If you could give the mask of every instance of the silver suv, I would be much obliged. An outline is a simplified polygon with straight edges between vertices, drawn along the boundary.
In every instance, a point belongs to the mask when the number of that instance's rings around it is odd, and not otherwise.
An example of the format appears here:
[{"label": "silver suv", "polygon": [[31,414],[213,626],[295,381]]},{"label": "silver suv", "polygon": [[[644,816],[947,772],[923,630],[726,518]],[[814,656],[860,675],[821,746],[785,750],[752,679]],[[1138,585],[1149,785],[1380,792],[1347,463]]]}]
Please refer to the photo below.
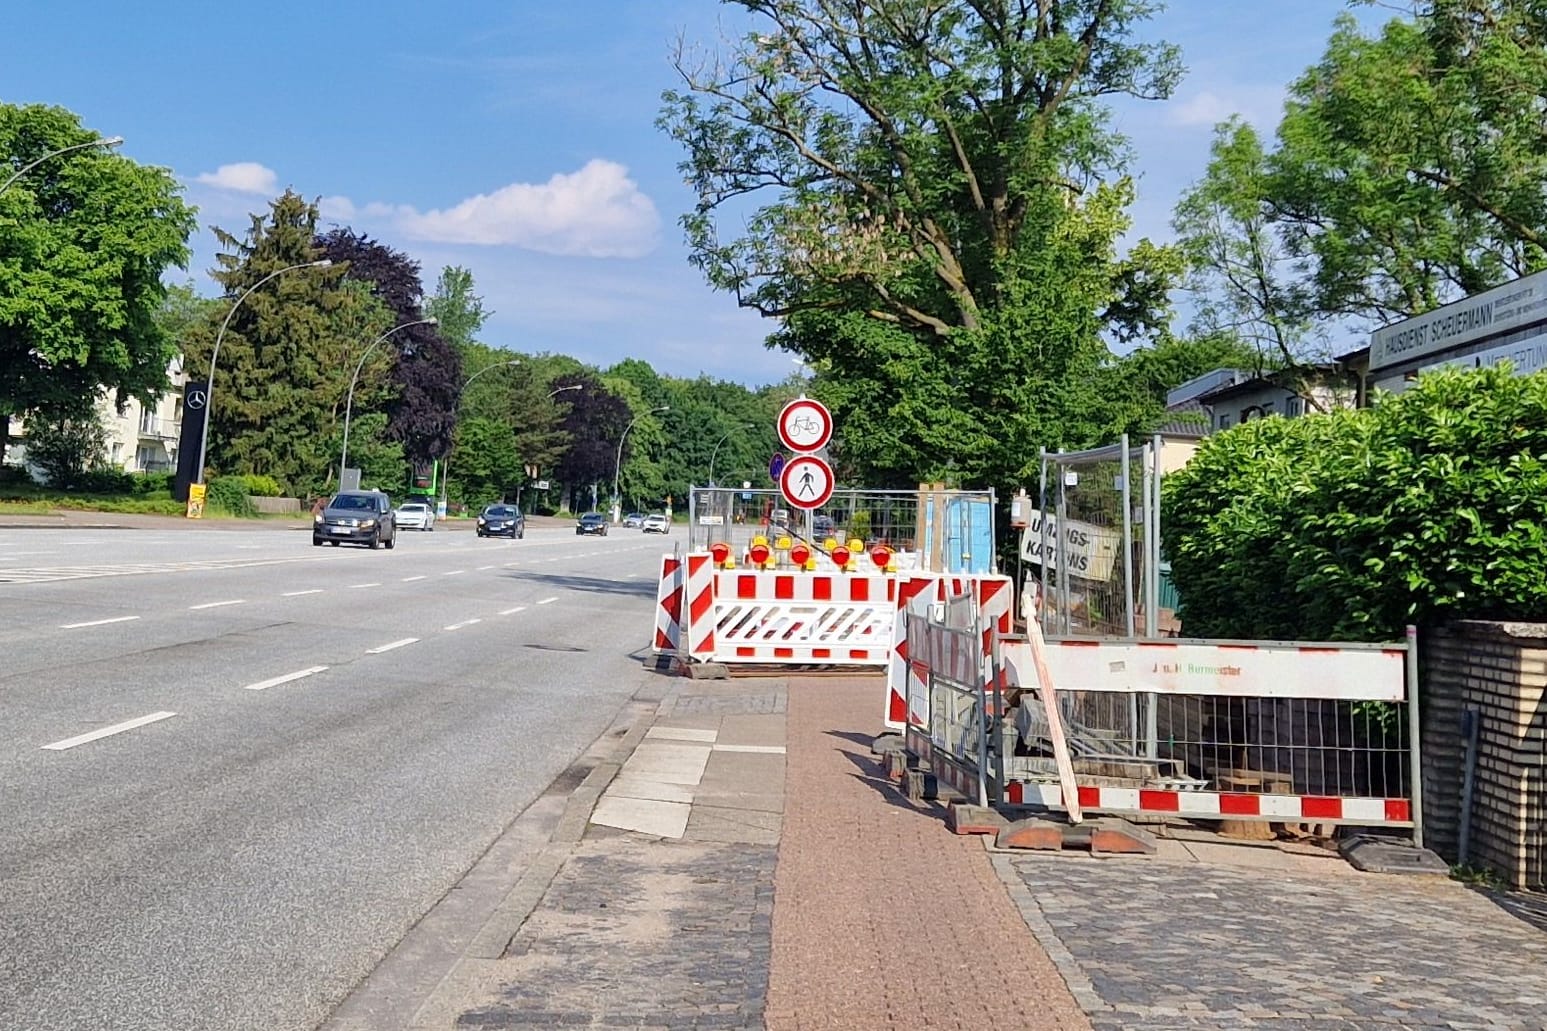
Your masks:
[{"label": "silver suv", "polygon": [[390,550],[395,547],[396,537],[395,514],[388,494],[375,491],[344,491],[334,496],[314,518],[312,546],[320,546],[325,542],[333,546],[346,542],[364,545],[377,549],[384,546]]}]

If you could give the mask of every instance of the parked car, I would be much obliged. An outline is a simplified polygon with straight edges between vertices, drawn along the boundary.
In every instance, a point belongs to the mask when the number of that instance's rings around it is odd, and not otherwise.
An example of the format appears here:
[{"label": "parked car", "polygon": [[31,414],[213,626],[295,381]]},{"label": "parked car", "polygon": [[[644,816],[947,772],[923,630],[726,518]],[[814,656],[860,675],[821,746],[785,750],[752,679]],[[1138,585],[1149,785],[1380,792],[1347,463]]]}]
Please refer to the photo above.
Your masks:
[{"label": "parked car", "polygon": [[836,530],[833,519],[829,516],[818,513],[813,516],[812,528],[813,536],[819,542],[831,537],[835,536]]},{"label": "parked car", "polygon": [[668,534],[670,530],[670,522],[664,514],[657,513],[646,516],[643,521],[642,527],[643,533],[655,533]]},{"label": "parked car", "polygon": [[413,501],[403,503],[396,508],[395,519],[398,529],[412,529],[424,531],[434,531],[436,519],[436,511],[429,503]]},{"label": "parked car", "polygon": [[491,504],[483,509],[477,518],[476,533],[478,537],[495,536],[504,536],[513,539],[523,539],[525,524],[524,515],[517,506],[505,504]]},{"label": "parked car", "polygon": [[791,514],[788,509],[776,508],[771,511],[770,520],[771,526],[777,528],[788,528],[791,524]]},{"label": "parked car", "polygon": [[625,515],[622,521],[622,525],[626,528],[640,528],[644,526],[646,518],[644,514],[640,513],[630,513]]},{"label": "parked car", "polygon": [[315,515],[312,542],[314,546],[321,546],[325,541],[333,547],[345,542],[366,545],[374,550],[384,546],[389,550],[395,548],[396,534],[395,513],[389,497],[384,493],[376,491],[344,491],[334,496],[322,510]]},{"label": "parked car", "polygon": [[582,515],[577,522],[576,531],[577,535],[600,535],[604,536],[608,534],[608,523],[601,513],[591,512]]}]

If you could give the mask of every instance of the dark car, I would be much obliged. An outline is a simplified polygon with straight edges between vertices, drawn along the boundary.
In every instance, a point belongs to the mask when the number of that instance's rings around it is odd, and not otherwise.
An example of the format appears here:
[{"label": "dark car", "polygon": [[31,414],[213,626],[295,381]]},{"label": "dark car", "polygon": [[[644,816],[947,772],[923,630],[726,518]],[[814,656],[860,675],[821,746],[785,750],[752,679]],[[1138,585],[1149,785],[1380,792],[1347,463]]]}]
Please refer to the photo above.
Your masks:
[{"label": "dark car", "polygon": [[835,535],[835,525],[832,517],[822,514],[813,515],[812,528],[813,535],[819,542]]},{"label": "dark car", "polygon": [[396,535],[395,513],[389,495],[376,491],[344,491],[334,496],[322,510],[315,515],[312,542],[314,546],[321,546],[325,541],[333,547],[345,542],[366,545],[373,549],[395,547]]},{"label": "dark car", "polygon": [[503,536],[518,540],[524,537],[525,522],[523,513],[516,506],[505,504],[494,504],[485,507],[477,518],[476,532],[478,537],[493,536]]},{"label": "dark car", "polygon": [[601,513],[591,512],[582,515],[578,520],[576,530],[577,535],[600,535],[604,536],[608,534],[608,524],[605,517]]}]

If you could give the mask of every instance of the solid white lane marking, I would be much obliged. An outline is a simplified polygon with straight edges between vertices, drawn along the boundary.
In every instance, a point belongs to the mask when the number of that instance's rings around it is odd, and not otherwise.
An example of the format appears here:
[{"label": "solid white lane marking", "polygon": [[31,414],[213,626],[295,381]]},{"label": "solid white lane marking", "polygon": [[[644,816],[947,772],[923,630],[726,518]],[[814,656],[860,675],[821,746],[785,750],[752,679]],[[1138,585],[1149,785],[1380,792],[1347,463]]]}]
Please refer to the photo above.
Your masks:
[{"label": "solid white lane marking", "polygon": [[189,606],[189,610],[198,610],[242,604],[245,603],[245,599],[236,599]]},{"label": "solid white lane marking", "polygon": [[305,590],[301,590],[282,593],[282,597],[290,597],[314,594],[323,593],[323,589],[309,589]]},{"label": "solid white lane marking", "polygon": [[256,691],[301,679],[328,670],[328,666],[315,666],[303,670],[273,678],[253,684],[245,685],[245,689]]},{"label": "solid white lane marking", "polygon": [[497,614],[501,615],[509,615],[518,613],[525,610],[527,606],[516,606],[512,608],[503,610]]},{"label": "solid white lane marking", "polygon": [[404,577],[401,582],[410,582],[427,579],[426,575],[418,575],[416,576]]},{"label": "solid white lane marking", "polygon": [[63,750],[133,729],[175,716],[175,712],[164,711],[154,713],[97,730],[42,746],[45,750]]},{"label": "solid white lane marking", "polygon": [[59,629],[72,629],[97,626],[129,621],[138,620],[139,616],[130,615],[126,616],[102,619],[91,621],[60,625]]},{"label": "solid white lane marking", "polygon": [[481,618],[474,618],[461,622],[445,626],[443,629],[447,631],[453,631],[482,622]]},{"label": "solid white lane marking", "polygon": [[557,601],[559,599],[555,596],[539,600],[535,603],[538,605],[546,605]]},{"label": "solid white lane marking", "polygon": [[379,654],[417,642],[421,639],[414,637],[409,637],[398,640],[389,643],[375,648],[367,649],[367,654]]},{"label": "solid white lane marking", "polygon": [[350,585],[349,589],[359,589],[377,587],[382,585],[378,582],[373,582],[371,583],[366,583]]},{"label": "solid white lane marking", "polygon": [[443,571],[442,575],[447,576],[454,575],[458,575],[466,571],[464,570]]}]

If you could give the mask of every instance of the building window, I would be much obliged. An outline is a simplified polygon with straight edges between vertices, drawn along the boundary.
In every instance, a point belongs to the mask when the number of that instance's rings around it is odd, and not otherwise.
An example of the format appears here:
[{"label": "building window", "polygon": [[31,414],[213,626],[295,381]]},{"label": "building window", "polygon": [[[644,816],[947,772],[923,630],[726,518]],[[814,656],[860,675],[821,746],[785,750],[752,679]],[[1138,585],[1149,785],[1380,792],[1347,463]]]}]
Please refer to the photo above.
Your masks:
[{"label": "building window", "polygon": [[1304,402],[1302,398],[1297,396],[1286,399],[1285,404],[1285,408],[1286,414],[1292,417],[1297,417],[1304,414]]},{"label": "building window", "polygon": [[1219,428],[1223,429],[1229,427],[1231,423],[1231,417],[1227,414],[1222,414],[1220,417]]},{"label": "building window", "polygon": [[142,433],[151,433],[155,432],[155,416],[153,410],[146,408],[141,410],[139,422],[139,431]]}]

